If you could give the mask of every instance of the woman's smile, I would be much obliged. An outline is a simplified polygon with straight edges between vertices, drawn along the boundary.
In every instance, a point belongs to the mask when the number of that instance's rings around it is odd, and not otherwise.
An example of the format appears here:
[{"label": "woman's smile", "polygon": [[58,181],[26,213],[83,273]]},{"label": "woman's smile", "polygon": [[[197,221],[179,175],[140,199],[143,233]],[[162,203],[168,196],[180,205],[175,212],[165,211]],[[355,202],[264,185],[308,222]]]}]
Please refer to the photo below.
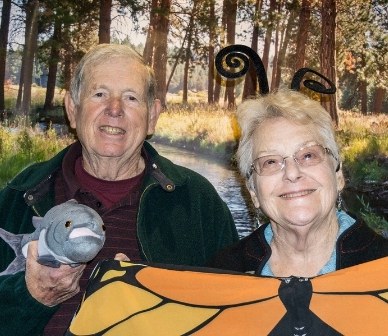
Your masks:
[{"label": "woman's smile", "polygon": [[309,195],[315,191],[317,189],[308,189],[306,190],[298,191],[294,192],[290,192],[286,193],[280,195],[281,198],[286,199],[291,199],[301,197],[305,197],[303,196]]}]

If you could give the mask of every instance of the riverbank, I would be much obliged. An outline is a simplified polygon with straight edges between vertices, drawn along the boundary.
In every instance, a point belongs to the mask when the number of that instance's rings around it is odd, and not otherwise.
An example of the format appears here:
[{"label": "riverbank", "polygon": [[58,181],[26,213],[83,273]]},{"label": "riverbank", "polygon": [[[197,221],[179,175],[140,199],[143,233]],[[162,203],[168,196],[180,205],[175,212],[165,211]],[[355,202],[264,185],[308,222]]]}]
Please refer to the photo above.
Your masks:
[{"label": "riverbank", "polygon": [[238,144],[237,141],[230,141],[219,146],[217,148],[209,146],[202,146],[198,139],[179,139],[173,140],[170,138],[165,136],[153,135],[151,140],[161,144],[179,148],[187,150],[201,155],[234,167],[236,167],[235,153]]}]

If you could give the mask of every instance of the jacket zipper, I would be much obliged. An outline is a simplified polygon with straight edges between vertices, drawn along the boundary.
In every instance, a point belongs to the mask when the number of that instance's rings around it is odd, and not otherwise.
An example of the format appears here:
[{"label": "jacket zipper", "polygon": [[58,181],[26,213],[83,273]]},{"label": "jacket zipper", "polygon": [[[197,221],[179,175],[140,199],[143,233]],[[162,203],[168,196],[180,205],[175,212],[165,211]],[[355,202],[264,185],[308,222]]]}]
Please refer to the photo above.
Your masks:
[{"label": "jacket zipper", "polygon": [[[139,206],[137,217],[136,225],[137,227],[137,232],[139,232],[139,218],[141,211],[142,207],[142,203],[143,197],[148,190],[159,184],[157,183],[151,183],[144,189],[140,197]],[[143,245],[139,236],[139,233],[138,235],[138,239],[141,251],[147,261],[152,261],[147,255],[144,250]]]},{"label": "jacket zipper", "polygon": [[35,206],[36,205],[32,205],[31,207],[33,211],[34,211],[37,216],[42,217],[44,216],[41,216],[41,215],[37,210]]}]

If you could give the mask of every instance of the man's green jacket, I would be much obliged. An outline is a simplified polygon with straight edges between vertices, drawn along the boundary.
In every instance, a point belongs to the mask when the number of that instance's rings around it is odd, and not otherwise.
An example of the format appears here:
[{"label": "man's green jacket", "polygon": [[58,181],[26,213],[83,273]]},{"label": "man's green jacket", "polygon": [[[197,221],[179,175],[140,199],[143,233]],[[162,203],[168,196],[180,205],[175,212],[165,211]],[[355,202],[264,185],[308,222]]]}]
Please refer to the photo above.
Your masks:
[{"label": "man's green jacket", "polygon": [[[202,266],[222,248],[238,240],[238,236],[231,213],[210,182],[200,175],[186,168],[174,164],[167,159],[159,155],[149,143],[145,142],[144,148],[150,161],[150,173],[146,175],[143,183],[137,222],[137,228],[139,243],[144,260],[151,262]],[[68,149],[68,147],[48,161],[31,165],[21,172],[0,191],[0,227],[12,233],[33,233],[32,216],[43,216],[54,205],[54,174],[61,166],[63,158]],[[50,308],[41,304],[31,297],[26,287],[24,271],[13,275],[0,276],[0,335],[39,335],[58,307]],[[15,257],[13,250],[0,239],[0,272],[4,270]]]}]

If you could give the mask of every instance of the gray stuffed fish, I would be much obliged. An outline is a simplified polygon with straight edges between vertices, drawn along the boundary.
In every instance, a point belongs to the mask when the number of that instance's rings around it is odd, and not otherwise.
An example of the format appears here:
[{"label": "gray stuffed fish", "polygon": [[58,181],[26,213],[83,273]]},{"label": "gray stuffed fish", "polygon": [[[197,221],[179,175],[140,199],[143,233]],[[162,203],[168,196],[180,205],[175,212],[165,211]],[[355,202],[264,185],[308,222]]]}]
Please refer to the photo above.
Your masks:
[{"label": "gray stuffed fish", "polygon": [[102,219],[96,211],[85,205],[79,203],[75,200],[69,200],[50,209],[44,217],[33,217],[32,221],[36,230],[28,234],[14,234],[6,231],[0,228],[0,237],[11,246],[17,256],[0,275],[13,274],[25,270],[28,243],[34,240],[38,240],[38,262],[44,265],[52,267],[58,267],[63,264],[75,265],[85,263],[93,259],[101,249],[105,241],[105,228]]}]

